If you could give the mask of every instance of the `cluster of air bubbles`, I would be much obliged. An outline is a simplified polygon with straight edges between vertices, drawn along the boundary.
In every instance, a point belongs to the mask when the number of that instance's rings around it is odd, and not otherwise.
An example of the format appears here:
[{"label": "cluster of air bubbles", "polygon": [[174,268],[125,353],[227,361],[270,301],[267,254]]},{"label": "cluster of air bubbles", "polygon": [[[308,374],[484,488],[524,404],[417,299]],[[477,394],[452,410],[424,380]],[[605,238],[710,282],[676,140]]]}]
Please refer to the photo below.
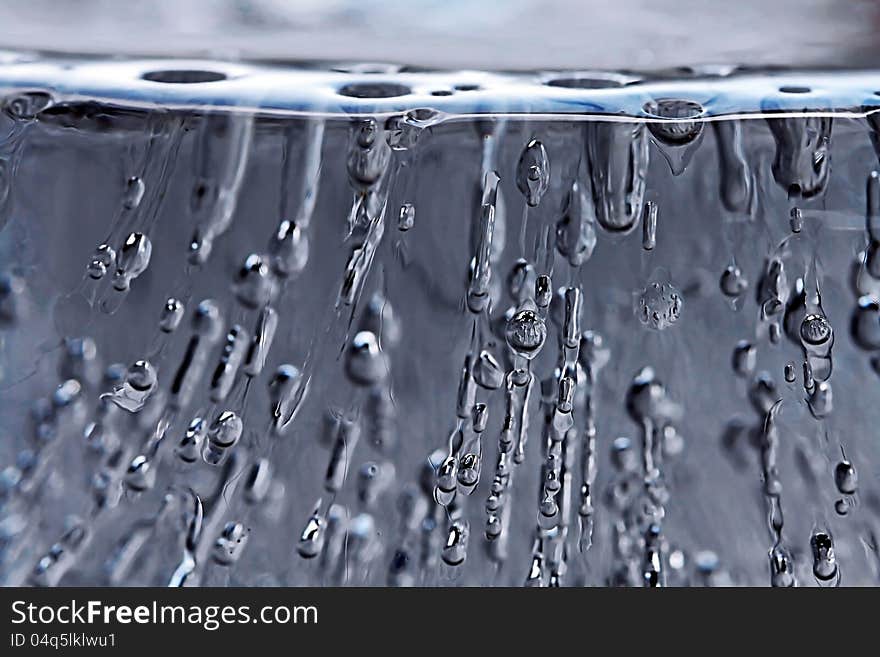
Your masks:
[{"label": "cluster of air bubbles", "polygon": [[677,323],[681,315],[683,303],[682,295],[671,283],[655,281],[650,283],[637,297],[635,312],[640,322],[647,327],[657,330],[663,330]]},{"label": "cluster of air bubbles", "polygon": [[854,497],[858,491],[858,474],[853,464],[844,455],[842,460],[837,463],[834,470],[834,479],[836,488],[838,492],[842,497],[835,502],[835,509],[839,516],[843,516],[847,515],[851,507],[855,505]]}]

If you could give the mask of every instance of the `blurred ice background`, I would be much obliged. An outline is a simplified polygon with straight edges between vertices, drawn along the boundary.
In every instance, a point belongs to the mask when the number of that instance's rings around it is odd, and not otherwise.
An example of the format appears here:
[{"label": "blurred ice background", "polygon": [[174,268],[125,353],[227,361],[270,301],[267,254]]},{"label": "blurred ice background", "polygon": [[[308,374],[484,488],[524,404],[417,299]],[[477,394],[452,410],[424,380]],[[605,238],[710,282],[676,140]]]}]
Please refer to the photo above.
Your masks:
[{"label": "blurred ice background", "polygon": [[752,65],[870,67],[880,52],[880,4],[873,0],[741,0],[730,2],[695,0],[541,0],[476,1],[472,0],[91,0],[30,0],[0,2],[0,47],[83,53],[236,57],[264,59],[389,61],[421,66],[508,69],[559,68],[620,68],[651,69],[711,63],[736,63]]}]

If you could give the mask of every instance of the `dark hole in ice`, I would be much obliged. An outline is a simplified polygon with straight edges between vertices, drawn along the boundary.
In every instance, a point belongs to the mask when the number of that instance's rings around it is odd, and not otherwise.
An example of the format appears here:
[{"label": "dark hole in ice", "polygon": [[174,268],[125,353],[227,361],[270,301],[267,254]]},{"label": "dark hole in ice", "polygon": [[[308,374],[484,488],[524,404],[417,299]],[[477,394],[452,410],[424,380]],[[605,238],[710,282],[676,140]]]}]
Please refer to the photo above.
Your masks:
[{"label": "dark hole in ice", "polygon": [[408,117],[417,121],[422,122],[429,121],[437,116],[438,112],[436,110],[429,108],[416,108],[408,112]]},{"label": "dark hole in ice", "polygon": [[812,91],[810,87],[803,86],[799,86],[787,85],[779,88],[779,92],[783,93],[798,94],[809,93]]},{"label": "dark hole in ice", "polygon": [[618,88],[635,81],[635,79],[628,79],[622,76],[612,75],[603,76],[605,75],[589,74],[591,75],[573,75],[565,77],[556,78],[549,80],[545,83],[548,86],[572,89],[595,89]]},{"label": "dark hole in ice", "polygon": [[448,96],[453,95],[453,91],[449,90],[436,90],[431,92],[432,97],[433,96]]},{"label": "dark hole in ice", "polygon": [[155,82],[177,84],[189,84],[222,81],[229,77],[224,73],[216,71],[202,70],[160,70],[147,72],[142,75],[142,79]]},{"label": "dark hole in ice", "polygon": [[357,98],[370,98],[375,99],[396,97],[406,95],[411,92],[410,88],[401,84],[390,82],[364,82],[360,83],[350,83],[340,88],[338,92],[340,95]]},{"label": "dark hole in ice", "polygon": [[458,91],[466,92],[469,91],[476,91],[481,89],[480,85],[476,84],[458,84],[453,87]]}]

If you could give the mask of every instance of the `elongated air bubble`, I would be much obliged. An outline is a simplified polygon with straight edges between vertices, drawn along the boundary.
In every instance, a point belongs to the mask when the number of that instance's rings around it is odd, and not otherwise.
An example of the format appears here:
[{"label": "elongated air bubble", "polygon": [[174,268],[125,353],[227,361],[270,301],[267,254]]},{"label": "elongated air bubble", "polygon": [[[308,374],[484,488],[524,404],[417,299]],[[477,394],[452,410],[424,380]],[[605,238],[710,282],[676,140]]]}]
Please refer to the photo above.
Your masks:
[{"label": "elongated air bubble", "polygon": [[616,233],[627,233],[634,229],[640,218],[644,197],[649,156],[647,131],[643,123],[605,123],[598,122],[589,124],[585,127],[586,157],[588,163],[597,220],[604,229]]}]

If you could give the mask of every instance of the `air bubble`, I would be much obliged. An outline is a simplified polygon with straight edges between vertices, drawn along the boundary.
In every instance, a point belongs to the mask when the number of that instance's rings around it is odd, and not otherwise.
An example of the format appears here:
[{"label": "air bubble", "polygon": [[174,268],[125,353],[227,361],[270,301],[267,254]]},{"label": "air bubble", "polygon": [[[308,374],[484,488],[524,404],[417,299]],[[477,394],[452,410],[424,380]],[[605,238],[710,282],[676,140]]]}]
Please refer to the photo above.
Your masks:
[{"label": "air bubble", "polygon": [[246,259],[239,271],[233,287],[234,293],[241,304],[250,309],[260,308],[269,302],[275,291],[275,282],[271,274],[270,268],[262,256],[255,254],[251,254]]},{"label": "air bubble", "polygon": [[251,467],[245,482],[245,486],[244,497],[248,504],[260,504],[268,495],[273,482],[272,473],[272,467],[270,461],[265,458],[261,458],[254,463]]},{"label": "air bubble", "polygon": [[207,435],[208,426],[205,420],[200,417],[196,417],[191,422],[175,451],[179,459],[185,463],[192,464],[196,462],[201,454],[204,442]]},{"label": "air bubble", "polygon": [[776,142],[776,152],[772,167],[773,176],[778,185],[795,197],[809,198],[823,193],[830,177],[830,145],[832,126],[832,118],[827,116],[808,116],[810,117],[768,118],[767,121]]},{"label": "air bubble", "polygon": [[775,383],[767,372],[760,372],[752,382],[749,392],[749,399],[754,409],[762,419],[766,417],[780,399]]},{"label": "air bubble", "polygon": [[389,462],[378,463],[369,462],[364,464],[359,468],[357,478],[357,490],[358,500],[368,509],[374,507],[379,499],[391,486],[395,480],[395,467]]},{"label": "air bubble", "polygon": [[880,304],[873,296],[862,296],[858,300],[856,309],[853,314],[851,321],[851,334],[857,345],[863,349],[871,351],[880,349]]},{"label": "air bubble", "polygon": [[656,377],[653,368],[645,367],[637,373],[627,391],[625,402],[626,410],[632,420],[641,426],[645,420],[649,420],[661,423],[665,421],[675,419],[679,413],[678,406],[667,397],[666,389]]},{"label": "air bubble", "polygon": [[844,495],[853,495],[857,492],[858,486],[858,477],[855,468],[851,462],[843,460],[836,465],[834,474],[836,487],[839,492]]},{"label": "air bubble", "polygon": [[159,322],[159,327],[162,332],[167,333],[171,333],[175,331],[179,325],[185,313],[185,307],[183,303],[177,299],[173,298],[168,298],[163,307]]},{"label": "air bubble", "polygon": [[530,360],[534,358],[540,351],[544,344],[547,332],[544,320],[538,315],[536,306],[528,301],[520,310],[515,313],[507,323],[505,331],[505,336],[507,343],[516,354]]},{"label": "air bubble", "polygon": [[786,588],[796,586],[796,580],[794,572],[794,565],[791,557],[786,549],[781,546],[776,546],[770,551],[771,586],[779,588]]},{"label": "air bubble", "polygon": [[386,297],[379,293],[375,293],[370,299],[365,310],[359,329],[370,332],[378,337],[382,347],[393,347],[400,343],[403,332],[402,326],[393,306]]},{"label": "air bubble", "polygon": [[268,246],[268,250],[273,271],[280,277],[285,278],[298,274],[305,268],[309,257],[309,246],[307,234],[296,224],[285,219],[273,234]]},{"label": "air bubble", "polygon": [[382,350],[375,334],[368,331],[360,331],[353,337],[347,350],[345,366],[349,379],[357,385],[371,386],[382,382],[387,376],[389,369],[389,364],[387,356]]},{"label": "air bubble", "polygon": [[556,247],[560,254],[567,259],[571,267],[578,267],[590,259],[597,242],[595,223],[596,219],[592,201],[587,195],[579,182],[575,181],[569,191],[562,217],[556,225]]},{"label": "air bubble", "polygon": [[467,554],[469,535],[469,522],[461,520],[455,520],[450,527],[442,553],[442,558],[445,563],[450,566],[458,566],[465,562]]},{"label": "air bubble", "polygon": [[810,542],[813,555],[813,573],[817,580],[820,584],[830,582],[838,577],[839,571],[836,559],[833,541],[830,534],[821,531],[813,534]]},{"label": "air bubble", "polygon": [[320,512],[321,502],[319,499],[312,514],[309,517],[299,539],[297,547],[297,551],[302,558],[309,559],[316,557],[323,550],[327,521]]},{"label": "air bubble", "polygon": [[204,442],[202,455],[205,462],[211,465],[218,465],[222,463],[228,453],[237,443],[241,437],[243,429],[243,422],[237,414],[231,411],[223,411],[214,421],[208,429],[207,438]]},{"label": "air bubble", "polygon": [[106,274],[109,269],[112,268],[116,261],[116,253],[114,249],[106,244],[102,244],[97,247],[87,268],[87,274],[94,280],[101,280]]},{"label": "air bubble", "polygon": [[245,375],[252,378],[258,376],[263,370],[277,330],[278,322],[278,313],[270,306],[265,306],[258,316],[253,336],[244,359],[243,371]]},{"label": "air bubble", "polygon": [[792,208],[790,215],[790,228],[793,233],[797,234],[801,232],[803,228],[803,218],[802,211],[798,208]]},{"label": "air bubble", "polygon": [[193,319],[193,330],[200,336],[212,342],[217,340],[221,336],[223,322],[222,315],[219,307],[216,302],[210,299],[207,299],[200,302],[195,311]]},{"label": "air bubble", "polygon": [[658,139],[664,143],[672,145],[683,145],[693,142],[702,132],[703,123],[694,119],[700,118],[704,111],[703,106],[694,101],[670,98],[666,98],[646,103],[643,109],[647,115],[665,120],[649,122],[648,127],[652,134]]},{"label": "air bubble", "polygon": [[810,345],[821,345],[829,341],[832,335],[832,329],[830,324],[824,315],[814,314],[809,314],[804,318],[800,328],[800,335],[802,340]]},{"label": "air bubble", "polygon": [[830,414],[833,408],[833,397],[831,385],[829,381],[819,381],[815,386],[808,399],[809,404],[809,408],[814,417],[821,419]]},{"label": "air bubble", "polygon": [[137,493],[141,493],[152,489],[155,483],[156,477],[156,471],[152,461],[147,456],[139,455],[132,460],[125,474],[124,482],[126,487],[130,492]]},{"label": "air bubble", "polygon": [[274,428],[276,432],[283,432],[293,419],[307,391],[307,381],[299,369],[289,364],[283,364],[278,367],[269,383],[270,409]]},{"label": "air bubble", "polygon": [[653,201],[648,201],[645,205],[644,209],[643,228],[643,238],[642,243],[643,249],[649,251],[654,249],[656,245],[656,237],[658,210],[657,204]]},{"label": "air bubble", "polygon": [[731,264],[723,272],[720,279],[720,288],[723,294],[728,297],[735,298],[743,294],[748,289],[748,282],[738,266]]},{"label": "air bubble", "polygon": [[128,370],[123,383],[115,387],[112,393],[105,393],[101,395],[101,399],[107,399],[130,413],[137,413],[144,407],[148,399],[155,391],[158,385],[158,380],[156,370],[150,362],[145,360],[138,360]]},{"label": "air bubble", "polygon": [[124,209],[130,211],[139,207],[145,192],[145,185],[142,179],[137,176],[132,176],[127,179],[123,200],[123,205]]},{"label": "air bubble", "polygon": [[212,556],[215,563],[222,566],[229,566],[237,562],[240,558],[244,549],[248,542],[249,534],[248,530],[242,523],[231,521],[226,523],[220,535],[216,540],[213,547]]},{"label": "air bubble", "polygon": [[151,240],[144,234],[134,232],[129,235],[120,249],[116,261],[116,270],[113,281],[113,287],[119,291],[127,291],[132,281],[142,274],[146,269],[150,261],[152,250]]},{"label": "air bubble", "polygon": [[409,203],[404,203],[400,209],[398,219],[398,230],[405,232],[410,230],[414,226],[415,212],[415,208],[413,204]]},{"label": "air bubble", "polygon": [[537,276],[535,283],[535,294],[534,296],[535,302],[539,308],[547,308],[550,304],[553,294],[552,285],[552,281],[549,275],[544,274]]},{"label": "air bubble", "polygon": [[505,373],[495,357],[488,350],[483,349],[478,356],[473,367],[473,372],[474,378],[477,384],[482,387],[489,390],[495,390],[501,387],[503,383]]}]

